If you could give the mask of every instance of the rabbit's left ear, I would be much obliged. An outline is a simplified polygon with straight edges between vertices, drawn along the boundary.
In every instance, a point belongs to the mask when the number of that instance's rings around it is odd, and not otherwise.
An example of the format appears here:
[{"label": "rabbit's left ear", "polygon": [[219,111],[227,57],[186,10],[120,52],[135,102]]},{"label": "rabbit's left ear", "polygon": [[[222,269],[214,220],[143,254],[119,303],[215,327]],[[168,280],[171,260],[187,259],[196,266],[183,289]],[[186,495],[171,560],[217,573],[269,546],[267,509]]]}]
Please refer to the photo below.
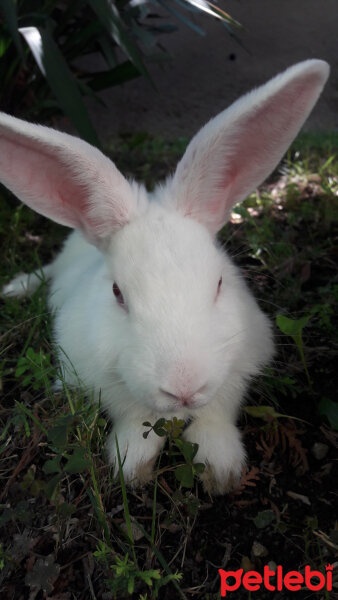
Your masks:
[{"label": "rabbit's left ear", "polygon": [[329,65],[323,60],[308,60],[291,67],[262,86],[244,96],[205,125],[191,141],[170,183],[170,201],[174,203],[180,212],[201,222],[214,234],[222,227],[229,217],[232,206],[241,201],[267,177],[276,166],[308,116],[315,104],[329,75]]},{"label": "rabbit's left ear", "polygon": [[98,246],[104,245],[103,239],[130,221],[137,212],[137,202],[130,184],[110,160],[97,149],[80,139],[43,126],[32,124],[0,112],[0,180],[22,201],[41,214],[61,224],[82,230],[90,241]]}]

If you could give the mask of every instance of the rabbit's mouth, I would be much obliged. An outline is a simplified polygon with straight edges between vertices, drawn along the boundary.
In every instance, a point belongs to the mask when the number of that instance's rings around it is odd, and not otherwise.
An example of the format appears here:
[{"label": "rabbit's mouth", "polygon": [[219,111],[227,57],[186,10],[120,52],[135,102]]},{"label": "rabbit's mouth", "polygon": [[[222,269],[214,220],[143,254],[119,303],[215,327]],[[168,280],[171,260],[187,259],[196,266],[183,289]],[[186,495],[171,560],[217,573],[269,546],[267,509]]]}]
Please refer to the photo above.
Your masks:
[{"label": "rabbit's mouth", "polygon": [[194,411],[199,408],[207,404],[207,398],[205,394],[206,384],[194,392],[190,394],[175,394],[164,389],[159,388],[160,395],[159,400],[165,399],[166,403],[166,408],[163,410],[175,410],[184,413]]}]

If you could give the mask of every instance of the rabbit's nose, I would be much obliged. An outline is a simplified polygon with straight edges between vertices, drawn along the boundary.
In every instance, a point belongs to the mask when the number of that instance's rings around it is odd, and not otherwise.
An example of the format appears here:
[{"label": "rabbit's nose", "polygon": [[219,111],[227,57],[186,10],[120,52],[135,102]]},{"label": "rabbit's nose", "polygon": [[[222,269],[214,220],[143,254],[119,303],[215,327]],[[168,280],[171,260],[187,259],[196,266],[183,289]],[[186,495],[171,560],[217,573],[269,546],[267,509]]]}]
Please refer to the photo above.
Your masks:
[{"label": "rabbit's nose", "polygon": [[161,392],[169,398],[185,406],[189,407],[194,405],[195,399],[195,394],[203,392],[207,385],[203,385],[192,392],[186,392],[182,393],[178,392],[176,394],[162,388],[159,388],[160,392]]}]

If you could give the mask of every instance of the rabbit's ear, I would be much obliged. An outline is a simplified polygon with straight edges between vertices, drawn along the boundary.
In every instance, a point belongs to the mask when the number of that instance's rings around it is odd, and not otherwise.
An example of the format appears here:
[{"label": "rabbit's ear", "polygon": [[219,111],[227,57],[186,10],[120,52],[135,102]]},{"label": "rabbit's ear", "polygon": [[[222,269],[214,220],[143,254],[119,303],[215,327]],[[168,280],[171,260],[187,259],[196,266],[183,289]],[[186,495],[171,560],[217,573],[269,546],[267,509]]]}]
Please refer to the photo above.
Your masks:
[{"label": "rabbit's ear", "polygon": [[136,212],[137,208],[131,186],[110,160],[98,150],[82,140],[46,127],[29,123],[0,112],[0,181],[14,193],[19,199],[38,212],[61,224],[82,230],[91,242],[100,245],[103,238],[128,222]]},{"label": "rabbit's ear", "polygon": [[329,67],[326,62],[319,60],[308,60],[293,66],[264,85],[243,96],[230,107],[206,124],[192,140],[178,166],[170,186],[170,201],[174,203],[180,212],[201,222],[214,234],[227,222],[232,206],[246,198],[270,173],[275,168],[311,111],[321,92],[329,73]]}]

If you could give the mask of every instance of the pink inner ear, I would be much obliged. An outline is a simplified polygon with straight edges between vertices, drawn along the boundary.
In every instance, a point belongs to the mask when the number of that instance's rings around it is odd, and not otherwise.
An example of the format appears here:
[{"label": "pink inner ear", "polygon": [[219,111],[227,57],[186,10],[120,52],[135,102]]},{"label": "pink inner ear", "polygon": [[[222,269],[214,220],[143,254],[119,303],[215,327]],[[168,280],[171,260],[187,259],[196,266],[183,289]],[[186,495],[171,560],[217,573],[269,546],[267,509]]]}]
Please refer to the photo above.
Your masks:
[{"label": "pink inner ear", "polygon": [[316,79],[314,76],[314,82],[310,78],[306,80],[294,81],[292,85],[281,90],[277,96],[272,96],[241,122],[241,131],[237,134],[239,142],[236,146],[236,150],[230,158],[227,164],[227,170],[218,189],[221,195],[226,189],[227,205],[227,210],[230,211],[233,204],[240,201],[265,179],[275,167],[286,150],[291,143],[299,129],[299,122],[306,113]]},{"label": "pink inner ear", "polygon": [[89,241],[101,247],[103,239],[122,227],[137,213],[137,204],[132,187],[109,159],[97,149],[77,138],[36,125],[32,125],[5,115],[0,115],[2,123],[0,127],[0,177],[2,182],[22,201],[39,213],[61,224],[82,230]]},{"label": "pink inner ear", "polygon": [[19,198],[23,198],[25,202],[35,210],[61,224],[76,228],[81,226],[81,213],[85,208],[85,190],[80,184],[76,184],[67,173],[67,166],[63,165],[56,149],[52,157],[41,143],[35,141],[33,146],[25,140],[19,142],[11,140],[8,136],[1,136],[1,146],[0,165],[3,181]]},{"label": "pink inner ear", "polygon": [[228,109],[214,118],[194,137],[178,166],[171,185],[172,194],[177,207],[185,216],[190,216],[206,226],[214,234],[224,225],[234,204],[240,202],[262,183],[277,165],[315,104],[328,75],[327,65],[321,61],[310,61],[296,65],[259,88],[241,98]]}]

